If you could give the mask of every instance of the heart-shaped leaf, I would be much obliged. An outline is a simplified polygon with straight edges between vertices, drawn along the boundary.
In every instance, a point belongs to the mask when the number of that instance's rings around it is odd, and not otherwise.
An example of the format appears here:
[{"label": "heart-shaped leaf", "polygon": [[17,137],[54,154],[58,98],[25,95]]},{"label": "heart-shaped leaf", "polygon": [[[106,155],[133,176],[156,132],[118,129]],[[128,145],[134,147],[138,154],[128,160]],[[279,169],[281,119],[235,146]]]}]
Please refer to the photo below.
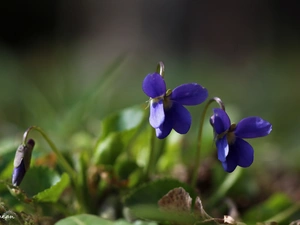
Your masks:
[{"label": "heart-shaped leaf", "polygon": [[58,200],[62,193],[69,184],[70,183],[70,179],[68,174],[64,173],[60,178],[60,180],[55,184],[49,188],[41,192],[34,196],[34,200],[35,199],[40,202],[55,202]]},{"label": "heart-shaped leaf", "polygon": [[93,160],[95,165],[96,164],[106,164],[113,165],[116,159],[120,154],[122,151],[124,147],[121,137],[121,134],[117,133],[110,133],[107,137],[98,144]]},{"label": "heart-shaped leaf", "polygon": [[27,195],[32,197],[38,201],[45,202],[54,202],[58,199],[65,188],[69,185],[70,181],[69,176],[65,173],[61,176],[55,171],[47,167],[40,167],[32,166],[27,172],[20,186],[21,189],[24,190]]}]

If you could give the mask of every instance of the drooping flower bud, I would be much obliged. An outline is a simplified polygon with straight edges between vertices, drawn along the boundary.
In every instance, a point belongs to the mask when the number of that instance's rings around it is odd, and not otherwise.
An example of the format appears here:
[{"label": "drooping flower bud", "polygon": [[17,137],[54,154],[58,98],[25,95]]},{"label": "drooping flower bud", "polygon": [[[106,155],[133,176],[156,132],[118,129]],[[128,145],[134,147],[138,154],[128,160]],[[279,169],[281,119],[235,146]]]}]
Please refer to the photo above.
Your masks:
[{"label": "drooping flower bud", "polygon": [[30,166],[31,157],[33,148],[35,144],[34,140],[33,139],[29,139],[26,145],[23,145],[23,144],[19,146],[16,152],[14,160],[14,168],[12,178],[12,184],[15,186],[19,186],[23,179],[25,174],[29,168]]}]

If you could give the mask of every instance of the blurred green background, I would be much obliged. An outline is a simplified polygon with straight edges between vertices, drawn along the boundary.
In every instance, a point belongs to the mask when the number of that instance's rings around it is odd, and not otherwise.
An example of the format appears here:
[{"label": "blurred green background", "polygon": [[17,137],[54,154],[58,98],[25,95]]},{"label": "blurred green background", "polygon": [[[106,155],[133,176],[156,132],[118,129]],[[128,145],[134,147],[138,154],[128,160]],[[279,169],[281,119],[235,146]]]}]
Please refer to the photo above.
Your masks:
[{"label": "blurred green background", "polygon": [[[1,4],[0,13],[1,34],[0,39],[0,140],[12,139],[17,147],[21,140],[22,134],[30,125],[40,126],[55,140],[63,141],[64,135],[87,131],[97,136],[99,121],[111,112],[133,105],[142,104],[148,99],[141,89],[141,84],[145,76],[156,69],[157,61],[165,62],[165,78],[169,89],[183,83],[196,82],[208,88],[210,97],[218,96],[223,100],[234,123],[247,116],[259,116],[273,123],[273,131],[268,137],[250,141],[255,149],[255,163],[248,169],[253,176],[257,176],[268,190],[286,192],[296,200],[300,200],[299,184],[300,158],[299,120],[298,115],[300,95],[299,89],[300,51],[300,16],[296,1],[187,1],[183,0],[165,1],[74,1],[33,0],[25,2],[6,1]],[[203,106],[190,107],[194,121],[191,131],[186,138],[193,144],[195,140],[197,127]],[[72,120],[72,111],[84,100],[87,95],[94,99],[82,114],[81,120]],[[111,80],[107,82],[106,70],[110,71]],[[208,129],[206,133],[210,135],[212,130]],[[123,58],[111,65],[119,57]]]}]

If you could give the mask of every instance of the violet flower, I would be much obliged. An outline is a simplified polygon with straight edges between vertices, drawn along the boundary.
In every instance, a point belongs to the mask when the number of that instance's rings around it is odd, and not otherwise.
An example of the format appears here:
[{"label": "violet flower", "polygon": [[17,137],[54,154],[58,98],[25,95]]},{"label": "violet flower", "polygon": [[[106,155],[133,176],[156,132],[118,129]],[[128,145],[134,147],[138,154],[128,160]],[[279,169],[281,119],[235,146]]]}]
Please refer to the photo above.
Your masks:
[{"label": "violet flower", "polygon": [[244,167],[249,167],[253,163],[254,157],[254,151],[251,145],[242,138],[254,138],[266,136],[270,133],[272,129],[272,125],[268,122],[259,117],[248,117],[243,119],[237,124],[231,124],[230,119],[225,111],[218,108],[214,108],[214,113],[210,120],[215,132],[215,141],[218,153],[218,158],[222,163],[224,170],[228,172],[233,172],[237,166]]},{"label": "violet flower", "polygon": [[153,73],[146,76],[143,82],[142,88],[146,95],[150,97],[150,115],[149,120],[150,124],[156,131],[156,136],[161,139],[167,137],[170,133],[172,129],[181,134],[185,134],[189,131],[191,124],[191,116],[189,112],[183,105],[196,105],[201,103],[205,101],[208,96],[208,91],[197,83],[190,83],[181,85],[177,87],[173,90],[167,90],[165,82],[163,78],[159,73]]}]

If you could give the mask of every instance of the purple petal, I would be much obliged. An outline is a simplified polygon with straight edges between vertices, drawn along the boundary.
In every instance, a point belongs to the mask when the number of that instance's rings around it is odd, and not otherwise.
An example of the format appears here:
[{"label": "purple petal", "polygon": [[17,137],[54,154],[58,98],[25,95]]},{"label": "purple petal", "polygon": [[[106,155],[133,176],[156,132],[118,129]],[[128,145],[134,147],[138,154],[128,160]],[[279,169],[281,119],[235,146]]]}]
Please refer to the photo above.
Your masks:
[{"label": "purple petal", "polygon": [[218,160],[222,161],[220,162],[225,162],[229,151],[229,148],[226,135],[221,139],[218,139],[216,142],[216,144],[218,152]]},{"label": "purple petal", "polygon": [[173,129],[177,132],[181,134],[185,134],[189,131],[191,124],[191,116],[189,112],[185,107],[180,104],[176,102],[172,102],[172,107],[166,112],[167,116],[171,116],[173,124]]},{"label": "purple petal", "polygon": [[230,173],[234,171],[238,164],[238,157],[239,159],[238,153],[238,149],[232,147],[234,146],[230,145],[229,146],[229,152],[226,158],[226,161],[221,163],[223,164],[222,165],[225,171]]},{"label": "purple petal", "polygon": [[272,125],[267,121],[266,121],[259,117],[249,117],[242,119],[237,125],[237,126],[235,130],[235,135],[241,138],[251,138],[262,137],[267,135],[271,132],[272,128]]},{"label": "purple petal", "polygon": [[156,135],[159,139],[163,139],[169,135],[171,131],[173,126],[172,122],[172,118],[167,116],[166,116],[165,120],[162,125],[157,128],[156,129]]},{"label": "purple petal", "polygon": [[157,73],[151,73],[153,74],[148,74],[145,78],[143,82],[142,88],[145,94],[152,98],[155,98],[164,95],[166,91],[166,85],[164,80],[161,75],[160,75]]},{"label": "purple petal", "polygon": [[14,168],[12,178],[12,184],[15,186],[19,186],[23,179],[26,172],[24,162],[24,160],[22,160],[19,166]]},{"label": "purple petal", "polygon": [[207,89],[203,88],[203,87],[196,83],[187,83],[189,84],[184,84],[177,87],[172,91],[171,99],[183,105],[196,105],[201,103],[205,101],[208,96],[208,92]]},{"label": "purple petal", "polygon": [[236,139],[233,145],[230,146],[230,151],[235,152],[238,158],[237,164],[242,167],[248,167],[253,163],[254,157],[254,151],[251,145],[247,142],[240,138],[236,138]]},{"label": "purple petal", "polygon": [[227,172],[231,173],[232,172],[234,171],[237,166],[237,162],[236,155],[230,155],[226,158],[228,159],[224,162],[222,162],[223,169]]},{"label": "purple petal", "polygon": [[213,117],[211,119],[212,122],[215,130],[217,134],[221,134],[229,129],[230,125],[230,119],[225,111],[219,108],[215,108],[214,110],[213,108],[214,113]]},{"label": "purple petal", "polygon": [[163,100],[158,101],[160,102],[156,102],[152,100],[151,99],[150,108],[150,115],[149,119],[150,125],[154,128],[159,128],[157,127],[161,126],[165,119],[164,107],[163,106]]}]

